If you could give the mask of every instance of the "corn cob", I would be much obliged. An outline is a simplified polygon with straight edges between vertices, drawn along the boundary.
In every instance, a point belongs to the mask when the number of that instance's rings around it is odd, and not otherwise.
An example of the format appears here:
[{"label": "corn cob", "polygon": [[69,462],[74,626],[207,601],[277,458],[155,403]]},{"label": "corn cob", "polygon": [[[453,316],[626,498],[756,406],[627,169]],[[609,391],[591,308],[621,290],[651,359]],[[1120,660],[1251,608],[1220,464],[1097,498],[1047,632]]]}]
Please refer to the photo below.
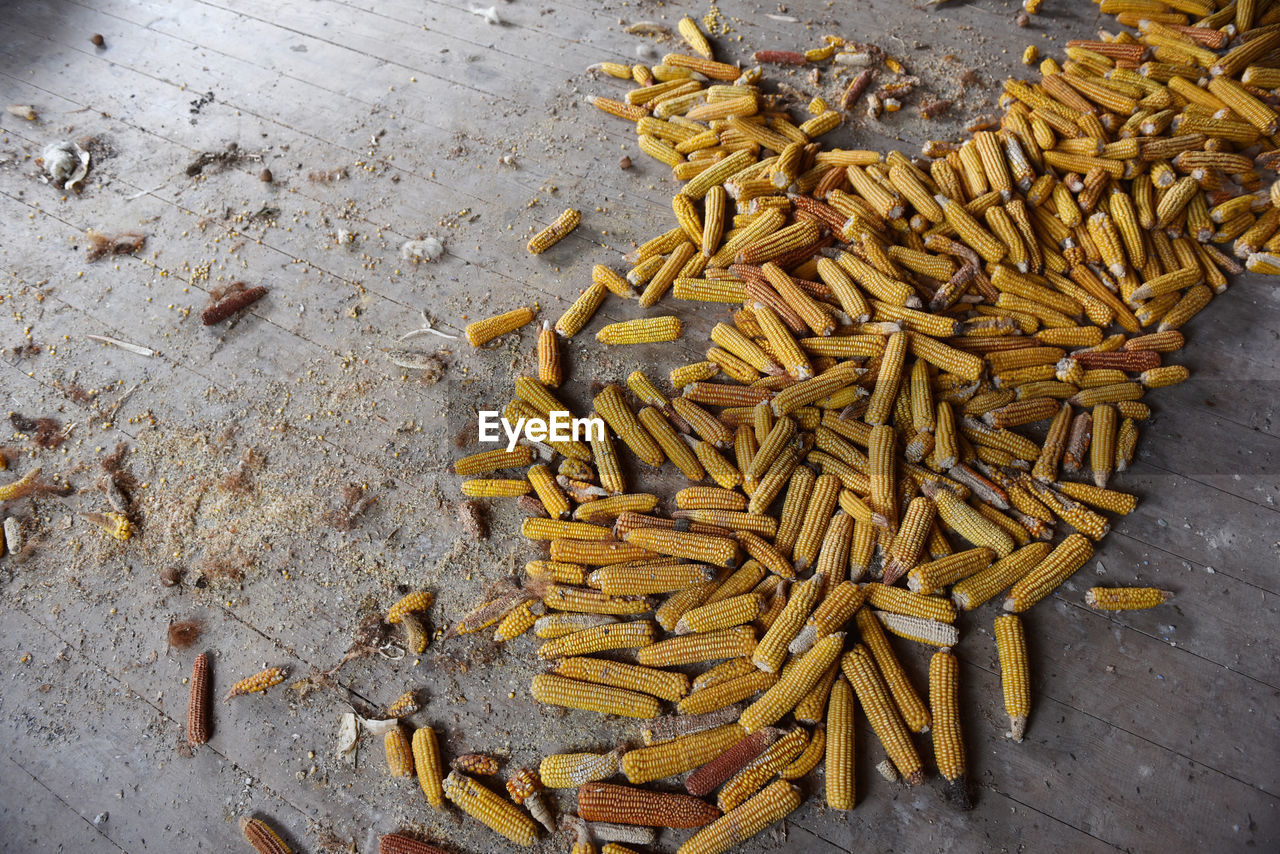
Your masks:
[{"label": "corn cob", "polygon": [[262,692],[284,680],[288,672],[288,668],[272,667],[240,680],[233,684],[224,698],[224,702],[238,696]]},{"label": "corn cob", "polygon": [[645,620],[597,625],[550,639],[537,653],[541,659],[578,656],[614,649],[644,647],[653,643],[653,624]]},{"label": "corn cob", "polygon": [[192,748],[207,743],[210,733],[210,714],[209,705],[210,695],[209,672],[209,661],[207,653],[201,653],[193,660],[190,686],[187,725],[187,742]]},{"label": "corn cob", "polygon": [[788,646],[803,627],[805,620],[825,583],[824,575],[816,574],[811,578],[794,586],[782,613],[761,639],[752,657],[753,663],[762,671],[769,673],[779,673]]},{"label": "corn cob", "polygon": [[411,837],[397,833],[380,835],[378,843],[378,854],[449,854],[445,850],[437,846],[417,840]]},{"label": "corn cob", "polygon": [[932,594],[961,580],[974,575],[991,566],[994,554],[989,548],[975,548],[943,557],[917,566],[908,573],[908,587],[913,592],[925,595]]},{"label": "corn cob", "polygon": [[808,731],[801,727],[797,727],[781,737],[741,770],[721,788],[717,798],[717,805],[724,813],[739,805],[761,788],[768,779],[789,765],[803,750],[808,742]]},{"label": "corn cob", "polygon": [[548,226],[536,235],[528,242],[527,249],[532,254],[541,254],[573,231],[581,223],[581,213],[573,209],[566,209]]},{"label": "corn cob", "polygon": [[599,712],[605,714],[639,718],[652,718],[661,713],[661,705],[655,697],[610,686],[576,680],[553,674],[541,674],[534,677],[531,687],[531,692],[535,700],[547,704]]},{"label": "corn cob", "polygon": [[1020,618],[1015,615],[1002,615],[995,618],[994,627],[1001,669],[1004,700],[1011,727],[1008,736],[1018,742],[1023,740],[1030,707],[1030,689],[1027,652],[1024,629]]},{"label": "corn cob", "polygon": [[533,321],[534,317],[534,311],[526,306],[505,313],[468,324],[465,328],[465,334],[470,344],[474,347],[479,347],[496,338],[514,331]]},{"label": "corn cob", "polygon": [[547,788],[576,788],[587,783],[606,779],[617,773],[622,752],[620,749],[609,753],[586,753],[556,754],[543,757],[537,774]]},{"label": "corn cob", "polygon": [[679,318],[671,316],[645,318],[609,324],[601,328],[596,336],[597,340],[605,344],[614,345],[653,343],[677,340],[682,335],[682,325]]},{"label": "corn cob", "polygon": [[803,799],[799,789],[787,781],[780,780],[773,783],[700,831],[679,847],[677,854],[720,854],[755,835],[770,825],[783,819],[798,807]]},{"label": "corn cob", "polygon": [[841,658],[841,666],[880,742],[908,784],[917,785],[923,782],[923,767],[910,736],[866,647],[859,644]]},{"label": "corn cob", "polygon": [[514,805],[465,775],[453,771],[444,780],[444,795],[461,809],[496,832],[519,845],[530,846],[536,841],[536,824]]},{"label": "corn cob", "polygon": [[695,691],[679,701],[677,710],[682,714],[702,714],[724,708],[747,699],[773,686],[778,678],[775,674],[763,672],[751,667],[750,672]]},{"label": "corn cob", "polygon": [[811,690],[838,655],[843,644],[844,634],[837,632],[820,640],[796,662],[795,666],[783,674],[781,679],[743,712],[740,723],[748,733],[774,723],[789,711]]},{"label": "corn cob", "polygon": [[926,618],[881,611],[874,611],[875,616],[888,631],[900,637],[920,643],[940,647],[954,646],[959,640],[958,631],[954,625]]},{"label": "corn cob", "polygon": [[755,647],[755,631],[749,626],[735,626],[710,632],[676,637],[646,646],[637,653],[637,662],[645,666],[664,667],[751,655]]},{"label": "corn cob", "polygon": [[1093,549],[1087,538],[1078,533],[1073,533],[1065,539],[1042,561],[1014,585],[1003,605],[1006,611],[1017,613],[1028,609],[1049,594],[1086,562],[1093,553]]},{"label": "corn cob", "polygon": [[960,728],[958,702],[958,663],[949,649],[940,649],[931,657],[929,669],[929,689],[930,707],[934,721],[933,732],[934,755],[939,771],[947,782],[947,799],[962,809],[970,809],[972,805],[967,792],[965,750]]},{"label": "corn cob", "polygon": [[577,797],[579,815],[585,820],[593,822],[602,821],[633,825],[680,828],[702,827],[719,817],[720,811],[699,798],[688,795],[660,792],[620,785],[592,782],[584,785],[578,790]]},{"label": "corn cob", "polygon": [[740,740],[745,734],[740,724],[733,723],[677,738],[671,741],[627,752],[622,758],[620,767],[631,783],[640,784],[676,775],[705,764],[723,753]]},{"label": "corn cob", "polygon": [[260,854],[291,854],[292,849],[288,846],[275,830],[264,821],[256,818],[242,817],[240,821],[240,828],[242,833],[251,846]]},{"label": "corn cob", "polygon": [[1115,611],[1148,609],[1163,603],[1172,597],[1172,592],[1155,588],[1106,588],[1094,587],[1085,592],[1085,600],[1087,605],[1098,610]]}]

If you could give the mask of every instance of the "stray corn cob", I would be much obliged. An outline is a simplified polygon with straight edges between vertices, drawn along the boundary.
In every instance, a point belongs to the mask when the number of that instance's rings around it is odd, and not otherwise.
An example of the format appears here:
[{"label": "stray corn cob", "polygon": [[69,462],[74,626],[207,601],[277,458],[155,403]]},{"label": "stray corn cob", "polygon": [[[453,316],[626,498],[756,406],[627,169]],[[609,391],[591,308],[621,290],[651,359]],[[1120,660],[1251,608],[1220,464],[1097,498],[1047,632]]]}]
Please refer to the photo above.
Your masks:
[{"label": "stray corn cob", "polygon": [[210,732],[209,695],[210,693],[208,659],[207,653],[199,653],[193,662],[190,686],[187,725],[187,741],[190,746],[194,747],[207,743]]},{"label": "stray corn cob", "polygon": [[554,832],[557,828],[554,820],[543,796],[543,785],[536,772],[526,768],[521,768],[514,771],[506,782],[506,788],[514,803],[526,806],[532,816],[550,832]]},{"label": "stray corn cob", "polygon": [[1030,689],[1028,661],[1024,629],[1020,618],[1015,615],[1002,615],[995,618],[994,627],[1001,669],[1004,700],[1011,727],[1008,736],[1020,743],[1023,739],[1030,710]]},{"label": "stray corn cob", "polygon": [[434,845],[420,841],[399,833],[383,834],[379,839],[378,854],[448,854],[445,850]]},{"label": "stray corn cob", "polygon": [[866,647],[859,644],[841,658],[842,670],[853,688],[876,735],[903,777],[912,786],[923,782],[923,767],[910,736]]},{"label": "stray corn cob", "polygon": [[284,680],[288,673],[288,668],[272,667],[238,681],[233,684],[224,698],[225,701],[237,696],[262,692]]},{"label": "stray corn cob", "polygon": [[445,779],[443,785],[445,796],[461,809],[496,832],[519,845],[530,846],[536,841],[536,826],[533,821],[510,802],[463,774],[453,771]]},{"label": "stray corn cob", "polygon": [[433,594],[426,591],[414,591],[404,596],[389,608],[385,618],[387,623],[398,624],[404,614],[425,611],[429,608],[434,600]]},{"label": "stray corn cob", "polygon": [[573,209],[566,209],[548,226],[528,241],[527,249],[532,254],[540,254],[554,245],[579,226],[581,219],[581,213]]},{"label": "stray corn cob", "polygon": [[1086,591],[1085,598],[1087,606],[1100,610],[1116,611],[1127,610],[1139,610],[1151,608],[1168,601],[1172,596],[1172,592],[1153,588],[1105,588],[1095,587]]},{"label": "stray corn cob", "polygon": [[661,711],[661,704],[656,698],[632,691],[572,679],[552,674],[541,674],[534,677],[531,688],[532,696],[542,703],[629,717],[646,718],[656,717]]},{"label": "stray corn cob", "polygon": [[534,311],[526,306],[505,313],[468,324],[465,328],[465,333],[469,343],[475,347],[479,347],[496,338],[514,331],[533,321],[534,317]]},{"label": "stray corn cob", "polygon": [[829,809],[851,810],[855,803],[854,746],[854,708],[853,691],[847,679],[841,676],[832,686],[827,714],[825,742],[825,774],[826,802]]},{"label": "stray corn cob", "polygon": [[291,854],[292,849],[286,844],[276,831],[269,826],[265,821],[256,818],[242,817],[240,821],[240,828],[246,839],[259,854]]},{"label": "stray corn cob", "polygon": [[442,767],[437,737],[432,727],[422,727],[415,730],[411,744],[414,766],[420,786],[429,804],[438,809],[442,806],[443,789],[442,784]]},{"label": "stray corn cob", "polygon": [[384,734],[384,750],[390,775],[394,777],[413,776],[414,772],[414,763],[411,747],[408,739],[400,727],[396,726]]},{"label": "stray corn cob", "polygon": [[929,668],[929,696],[933,722],[933,739],[935,759],[940,772],[947,782],[947,799],[962,809],[970,809],[972,805],[966,787],[966,767],[965,750],[960,730],[958,696],[958,663],[948,647],[933,653]]}]

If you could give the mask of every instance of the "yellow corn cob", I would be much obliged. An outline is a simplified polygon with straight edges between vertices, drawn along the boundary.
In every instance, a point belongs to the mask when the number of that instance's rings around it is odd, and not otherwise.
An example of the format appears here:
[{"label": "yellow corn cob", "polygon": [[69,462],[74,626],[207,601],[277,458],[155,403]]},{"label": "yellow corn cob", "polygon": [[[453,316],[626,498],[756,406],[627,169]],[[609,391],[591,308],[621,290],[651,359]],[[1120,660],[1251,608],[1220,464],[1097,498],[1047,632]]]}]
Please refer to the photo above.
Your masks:
[{"label": "yellow corn cob", "polygon": [[682,324],[678,317],[671,316],[662,316],[625,321],[606,325],[596,335],[597,340],[605,344],[614,345],[652,343],[676,340],[682,333]]},{"label": "yellow corn cob", "polygon": [[573,209],[566,209],[546,228],[535,236],[528,242],[527,249],[532,254],[540,254],[561,240],[576,228],[581,223],[581,213]]},{"label": "yellow corn cob", "polygon": [[[1118,431],[1116,451],[1116,471],[1126,471],[1133,460],[1136,449],[1136,445],[1138,438],[1138,431],[1133,417],[1126,417]],[[1102,509],[1111,509],[1106,507]]]},{"label": "yellow corn cob", "polygon": [[922,595],[885,584],[874,584],[869,587],[868,602],[877,609],[901,614],[946,622],[954,622],[956,618],[955,608],[950,601],[942,597]]},{"label": "yellow corn cob", "polygon": [[1014,585],[1004,604],[1004,610],[1015,613],[1025,611],[1051,593],[1086,562],[1093,553],[1093,549],[1088,539],[1079,533],[1073,533],[1066,538],[1041,562]]},{"label": "yellow corn cob", "polygon": [[224,701],[237,696],[262,692],[284,680],[288,672],[288,668],[274,667],[262,671],[244,679],[240,680],[233,684],[225,696]]},{"label": "yellow corn cob", "polygon": [[445,796],[461,809],[496,832],[519,845],[530,846],[536,841],[536,827],[533,820],[512,803],[496,794],[467,776],[455,771],[450,773],[443,784]]},{"label": "yellow corn cob", "polygon": [[757,834],[770,825],[784,818],[801,805],[803,797],[799,789],[785,780],[778,780],[760,792],[701,830],[679,847],[677,854],[720,854]]},{"label": "yellow corn cob", "polygon": [[913,499],[908,503],[901,525],[890,543],[887,559],[884,566],[884,586],[891,585],[916,565],[934,522],[935,510],[934,502],[926,497],[921,496]]},{"label": "yellow corn cob", "polygon": [[[645,647],[653,643],[653,625],[647,619],[627,622],[596,625],[553,638],[541,647],[538,653],[539,658],[544,659],[584,655],[614,649]],[[585,621],[580,619],[573,622],[580,624]]]},{"label": "yellow corn cob", "polygon": [[721,684],[735,678],[753,673],[756,669],[750,660],[746,657],[726,661],[714,666],[695,677],[691,685],[695,691]]},{"label": "yellow corn cob", "polygon": [[707,602],[715,602],[753,590],[766,577],[766,568],[756,561],[751,559],[744,562],[743,566],[718,586],[708,598]]},{"label": "yellow corn cob", "polygon": [[703,714],[733,705],[773,686],[779,678],[776,674],[763,672],[751,667],[748,659],[736,659],[729,663],[746,662],[747,672],[724,681],[697,690],[680,700],[677,707],[680,714]]},{"label": "yellow corn cob", "polygon": [[543,326],[538,338],[537,347],[538,369],[539,380],[545,384],[554,388],[559,386],[563,379],[563,370],[556,333],[552,328],[550,321],[543,321]]},{"label": "yellow corn cob", "polygon": [[473,347],[479,347],[496,338],[516,330],[533,321],[534,317],[534,311],[526,306],[505,313],[468,324],[465,328],[466,337]]},{"label": "yellow corn cob", "polygon": [[526,600],[515,607],[502,618],[495,631],[494,638],[495,642],[501,643],[515,638],[532,628],[538,618],[546,613],[546,609],[543,603],[532,600]]},{"label": "yellow corn cob", "polygon": [[655,553],[688,559],[717,566],[732,568],[738,566],[740,551],[737,542],[721,537],[652,528],[641,528],[626,532],[624,539],[629,543]]},{"label": "yellow corn cob", "polygon": [[900,713],[908,728],[914,732],[928,732],[931,724],[930,712],[910,681],[892,649],[877,617],[869,609],[862,609],[855,616],[862,642],[871,653]]},{"label": "yellow corn cob", "polygon": [[[839,664],[837,660],[832,664],[809,692],[802,698],[793,711],[793,715],[796,721],[803,724],[814,725],[822,722],[825,718],[831,688],[835,680],[839,675]],[[787,668],[791,667],[795,664],[788,661]]]},{"label": "yellow corn cob", "polygon": [[562,491],[548,468],[542,464],[537,464],[529,468],[527,475],[528,481],[551,519],[558,519],[568,514],[570,509],[569,501]]},{"label": "yellow corn cob", "polygon": [[471,497],[515,497],[526,494],[530,491],[532,485],[525,479],[474,479],[463,482],[460,489],[464,495]]},{"label": "yellow corn cob", "polygon": [[589,577],[590,584],[608,595],[632,596],[671,592],[714,580],[716,573],[714,569],[696,564],[674,565],[616,565],[595,570]]},{"label": "yellow corn cob", "polygon": [[672,386],[679,389],[692,383],[710,379],[718,374],[721,369],[719,365],[712,361],[707,360],[680,366],[671,370],[669,374],[669,380]]},{"label": "yellow corn cob", "polygon": [[522,467],[531,464],[533,455],[530,447],[521,445],[511,451],[496,449],[469,455],[455,462],[454,469],[456,474],[466,476],[490,473],[501,469]]},{"label": "yellow corn cob", "polygon": [[565,539],[593,541],[609,541],[614,538],[611,528],[586,523],[534,517],[528,517],[521,524],[521,534],[529,540],[542,540]]},{"label": "yellow corn cob", "polygon": [[929,669],[929,696],[933,722],[933,742],[935,759],[938,769],[947,782],[947,799],[964,809],[971,808],[966,788],[966,763],[965,750],[960,727],[958,701],[958,663],[949,649],[941,649],[931,657]]},{"label": "yellow corn cob", "polygon": [[1094,587],[1085,592],[1085,600],[1087,605],[1098,610],[1114,611],[1131,610],[1141,610],[1155,607],[1167,601],[1172,596],[1172,592],[1149,587],[1141,588],[1106,588]]},{"label": "yellow corn cob", "polygon": [[858,585],[848,580],[833,587],[820,605],[816,608],[795,640],[787,647],[794,656],[809,650],[814,642],[838,630],[854,616],[865,600],[869,591],[869,585]]},{"label": "yellow corn cob", "polygon": [[708,730],[684,736],[662,743],[627,752],[622,758],[620,768],[632,784],[641,784],[673,776],[703,765],[722,753],[742,738],[745,733],[739,724],[732,723]]},{"label": "yellow corn cob", "polygon": [[431,605],[434,599],[433,594],[426,591],[415,591],[406,595],[391,606],[386,615],[386,622],[393,624],[398,624],[405,613],[426,611]]},{"label": "yellow corn cob", "polygon": [[808,505],[805,509],[803,521],[793,549],[792,559],[796,571],[805,571],[818,555],[820,546],[837,504],[841,489],[840,479],[834,475],[822,474],[815,481]]},{"label": "yellow corn cob", "polygon": [[911,785],[923,783],[923,765],[907,730],[873,661],[870,653],[865,646],[859,644],[841,658],[841,666],[878,738],[904,779]]},{"label": "yellow corn cob", "polygon": [[748,734],[775,722],[792,709],[814,686],[838,655],[843,644],[844,634],[837,632],[820,640],[796,662],[795,666],[784,673],[779,681],[743,712],[740,723]]},{"label": "yellow corn cob", "polygon": [[394,777],[413,776],[414,772],[414,764],[411,746],[401,727],[397,726],[385,733],[384,738],[384,750],[390,775]]},{"label": "yellow corn cob", "polygon": [[755,631],[750,626],[742,625],[699,634],[680,636],[645,646],[637,653],[637,662],[642,665],[656,667],[667,667],[713,660],[734,658],[752,655],[755,645]]},{"label": "yellow corn cob", "polygon": [[[825,741],[825,785],[827,806],[831,809],[848,810],[853,808],[855,803],[854,746],[854,712],[853,691],[847,679],[842,676],[832,685],[828,707]],[[783,779],[794,779],[785,775],[789,769],[783,769]]]},{"label": "yellow corn cob", "polygon": [[812,578],[793,586],[782,613],[757,644],[752,660],[756,667],[767,673],[776,673],[780,671],[788,646],[804,626],[807,617],[825,583],[825,576],[816,573]]},{"label": "yellow corn cob", "polygon": [[652,718],[661,713],[661,704],[655,697],[615,687],[580,681],[553,674],[540,674],[534,677],[531,687],[531,692],[535,700],[547,704],[635,718]]},{"label": "yellow corn cob", "polygon": [[415,730],[411,747],[413,761],[419,784],[429,804],[436,808],[441,808],[443,795],[442,782],[442,766],[437,737],[432,727],[422,727]]},{"label": "yellow corn cob", "polygon": [[675,626],[675,633],[679,635],[694,633],[705,633],[745,624],[758,619],[764,607],[763,597],[755,592],[728,598],[692,609],[684,614]]},{"label": "yellow corn cob", "polygon": [[632,286],[629,280],[617,272],[603,265],[595,265],[592,269],[592,279],[593,285],[599,285],[618,296],[625,298],[633,296]]},{"label": "yellow corn cob", "polygon": [[950,490],[927,484],[922,489],[936,504],[939,517],[949,526],[975,546],[990,548],[998,557],[1005,557],[1014,550],[1015,544],[1008,534],[954,495]]},{"label": "yellow corn cob", "polygon": [[1103,404],[1094,407],[1092,412],[1093,436],[1090,447],[1090,465],[1095,483],[1099,488],[1104,488],[1114,468],[1117,430],[1117,414],[1114,407]]},{"label": "yellow corn cob", "polygon": [[756,793],[767,780],[788,766],[806,748],[809,738],[808,730],[797,726],[768,747],[722,787],[717,798],[717,805],[721,811],[728,812]]},{"label": "yellow corn cob", "polygon": [[994,619],[994,629],[1000,661],[1003,691],[1006,710],[1010,720],[1010,732],[1006,735],[1020,743],[1023,739],[1030,710],[1030,689],[1028,660],[1024,629],[1020,618],[1015,615],[1000,615]]},{"label": "yellow corn cob", "polygon": [[548,788],[576,788],[586,783],[607,779],[618,772],[621,750],[603,754],[591,753],[556,754],[542,758],[538,774],[544,786]]},{"label": "yellow corn cob", "polygon": [[992,565],[994,554],[989,548],[980,547],[956,553],[919,565],[912,569],[908,575],[908,586],[911,591],[924,595],[929,595],[986,569]]},{"label": "yellow corn cob", "polygon": [[1060,491],[1069,497],[1090,505],[1096,508],[1121,515],[1126,515],[1136,509],[1138,499],[1134,495],[1097,487],[1090,484],[1064,481],[1056,486]]}]

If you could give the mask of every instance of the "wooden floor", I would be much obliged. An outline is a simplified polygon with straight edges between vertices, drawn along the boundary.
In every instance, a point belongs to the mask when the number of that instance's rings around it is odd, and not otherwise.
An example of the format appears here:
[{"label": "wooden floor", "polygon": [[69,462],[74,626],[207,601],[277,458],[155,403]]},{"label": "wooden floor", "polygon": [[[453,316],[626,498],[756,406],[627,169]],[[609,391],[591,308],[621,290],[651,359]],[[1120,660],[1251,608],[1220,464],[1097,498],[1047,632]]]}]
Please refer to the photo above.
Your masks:
[{"label": "wooden floor", "polygon": [[[375,851],[378,833],[413,827],[461,852],[509,850],[470,819],[429,810],[412,781],[388,779],[379,744],[364,742],[354,768],[334,758],[335,727],[348,702],[372,709],[415,687],[430,698],[415,720],[442,728],[447,755],[485,749],[526,765],[548,751],[607,748],[637,730],[583,713],[553,714],[528,698],[532,640],[497,647],[480,636],[435,644],[420,661],[359,657],[325,680],[362,622],[411,586],[437,590],[433,619],[443,627],[534,554],[514,536],[513,510],[496,505],[491,539],[473,542],[453,523],[458,484],[448,465],[474,437],[475,407],[508,399],[511,377],[531,366],[532,332],[483,352],[427,335],[410,342],[440,353],[438,383],[390,365],[385,352],[426,313],[452,335],[471,319],[535,301],[553,318],[601,264],[669,225],[670,175],[638,154],[628,127],[583,105],[584,95],[621,88],[583,73],[591,63],[671,50],[667,42],[622,31],[640,20],[673,27],[684,3],[497,0],[505,25],[490,26],[464,3],[427,0],[25,0],[0,4],[0,92],[6,103],[35,105],[39,121],[0,116],[0,340],[5,411],[58,418],[69,432],[62,446],[46,451],[15,435],[4,440],[17,473],[39,464],[76,491],[12,505],[33,544],[25,559],[0,558],[0,849],[17,852],[240,851],[239,816],[268,815],[302,851]],[[962,688],[976,810],[949,812],[934,784],[908,791],[873,774],[880,748],[865,727],[859,734],[858,808],[834,815],[815,799],[746,850],[833,851],[1280,851],[1280,664],[1277,660],[1280,430],[1273,413],[1280,390],[1280,301],[1273,283],[1244,277],[1188,327],[1191,383],[1153,395],[1157,415],[1144,426],[1137,465],[1118,482],[1144,498],[1080,574],[1029,617],[1036,705],[1025,744],[1006,742],[989,606],[964,620]],[[756,48],[804,49],[829,32],[881,44],[944,96],[957,95],[963,70],[981,69],[951,119],[925,126],[906,110],[877,126],[861,116],[836,137],[841,143],[911,150],[986,110],[1029,41],[1043,47],[1097,30],[1093,4],[1050,1],[1034,29],[1013,27],[1014,3],[988,0],[931,8],[895,0],[835,4],[723,2],[722,54],[739,60]],[[292,687],[217,707],[213,740],[192,757],[181,751],[190,661],[198,649],[212,650],[217,690],[266,665],[290,665]],[[678,307],[688,330],[678,346],[603,355],[590,334],[574,340],[568,398],[643,366],[658,374],[698,355],[718,312]],[[110,542],[80,514],[107,510],[99,462],[124,441],[144,527],[130,543]],[[94,164],[83,195],[67,198],[35,179],[40,151],[55,139],[93,139]],[[1081,607],[1082,590],[1094,582],[1149,583],[1178,591],[1175,604],[1133,616],[1107,617]],[[211,289],[241,278],[272,293],[231,327],[203,328],[197,319]],[[523,252],[525,236],[567,205],[584,209],[584,227],[542,258]],[[85,263],[87,229],[148,233],[139,256]],[[378,500],[349,532],[325,523],[347,483],[364,484]],[[427,234],[446,241],[448,256],[433,264],[402,261],[400,243]],[[186,164],[233,141],[245,157],[227,169],[189,178]],[[204,621],[195,650],[170,648],[165,631],[172,618]],[[109,335],[159,352],[148,358],[86,339]],[[187,570],[182,586],[162,587],[157,573],[172,565]],[[596,325],[641,311],[612,301]],[[540,851],[567,850],[564,835],[540,843]],[[927,660],[917,653],[908,665],[920,680]]]}]

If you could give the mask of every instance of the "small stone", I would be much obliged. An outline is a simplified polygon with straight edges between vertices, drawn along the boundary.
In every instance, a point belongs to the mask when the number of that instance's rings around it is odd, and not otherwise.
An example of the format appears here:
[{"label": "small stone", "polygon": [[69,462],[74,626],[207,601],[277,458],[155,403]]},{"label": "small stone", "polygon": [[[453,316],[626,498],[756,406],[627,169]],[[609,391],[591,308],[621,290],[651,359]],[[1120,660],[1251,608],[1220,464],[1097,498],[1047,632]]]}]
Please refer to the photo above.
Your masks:
[{"label": "small stone", "polygon": [[630,157],[625,155],[620,158],[618,162],[619,168],[624,170],[628,169],[632,167],[632,161]]},{"label": "small stone", "polygon": [[1018,27],[1023,28],[1030,26],[1030,16],[1025,12],[1020,12],[1016,18],[1016,23]]},{"label": "small stone", "polygon": [[101,34],[95,33],[89,39],[92,44],[97,47],[103,47],[105,43],[104,37]]},{"label": "small stone", "polygon": [[[93,820],[93,824],[96,826],[100,826],[108,821],[109,817],[109,813],[105,811],[98,814]],[[97,38],[101,38],[99,35]]]},{"label": "small stone", "polygon": [[170,565],[162,568],[159,573],[162,585],[169,587],[176,586],[182,581],[183,571],[179,566]]},{"label": "small stone", "polygon": [[268,169],[264,168],[259,174],[259,181],[266,183],[273,183],[273,177],[272,172]]}]

